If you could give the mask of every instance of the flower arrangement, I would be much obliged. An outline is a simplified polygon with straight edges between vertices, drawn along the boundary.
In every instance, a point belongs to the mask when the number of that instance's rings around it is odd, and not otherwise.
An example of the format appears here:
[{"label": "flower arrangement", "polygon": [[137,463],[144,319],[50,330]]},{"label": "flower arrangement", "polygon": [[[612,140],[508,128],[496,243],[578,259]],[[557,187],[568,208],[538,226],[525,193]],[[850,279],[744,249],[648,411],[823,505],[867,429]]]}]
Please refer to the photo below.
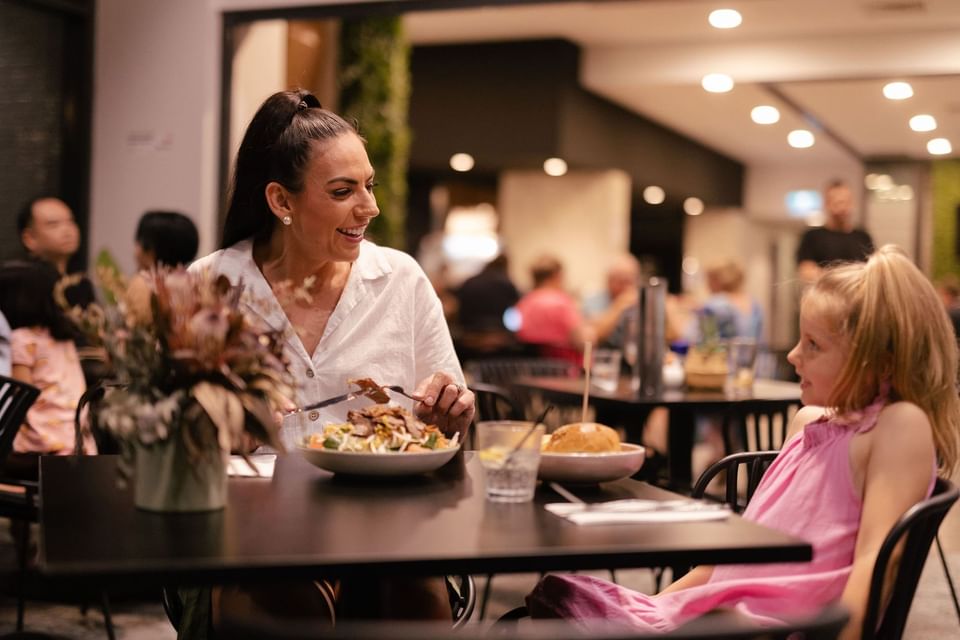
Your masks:
[{"label": "flower arrangement", "polygon": [[717,389],[723,389],[728,371],[726,344],[720,339],[725,329],[712,311],[707,310],[699,313],[700,335],[700,341],[688,351],[684,364],[686,384],[692,388]]},{"label": "flower arrangement", "polygon": [[[247,435],[280,450],[278,412],[291,405],[295,386],[282,351],[281,334],[260,326],[241,306],[239,288],[231,286],[227,278],[177,269],[159,268],[126,280],[107,258],[98,260],[96,276],[104,303],[68,309],[68,314],[83,332],[103,348],[114,377],[97,406],[97,423],[119,441],[122,450],[120,475],[129,477],[135,448],[179,438],[192,463],[207,455],[224,455],[244,443]],[[72,284],[67,278],[58,286],[58,301],[67,307],[61,291]]]}]

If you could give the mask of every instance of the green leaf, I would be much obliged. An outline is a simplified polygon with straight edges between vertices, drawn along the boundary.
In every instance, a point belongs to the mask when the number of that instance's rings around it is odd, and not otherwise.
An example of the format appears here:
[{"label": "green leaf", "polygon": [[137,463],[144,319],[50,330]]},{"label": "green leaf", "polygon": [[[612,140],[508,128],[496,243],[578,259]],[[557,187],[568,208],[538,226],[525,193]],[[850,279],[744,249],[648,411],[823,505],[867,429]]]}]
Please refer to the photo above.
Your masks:
[{"label": "green leaf", "polygon": [[331,449],[335,450],[339,448],[339,442],[333,438],[327,437],[323,442],[323,447],[326,449]]},{"label": "green leaf", "polygon": [[427,440],[423,445],[425,448],[434,449],[436,448],[438,437],[436,433],[431,433]]}]

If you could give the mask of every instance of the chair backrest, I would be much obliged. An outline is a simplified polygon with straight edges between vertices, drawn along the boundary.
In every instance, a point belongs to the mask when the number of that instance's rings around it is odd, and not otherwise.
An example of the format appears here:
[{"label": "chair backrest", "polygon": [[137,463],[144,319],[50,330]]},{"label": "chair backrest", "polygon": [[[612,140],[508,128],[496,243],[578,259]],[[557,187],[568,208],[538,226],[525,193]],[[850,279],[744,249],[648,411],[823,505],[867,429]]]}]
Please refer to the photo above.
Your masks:
[{"label": "chair backrest", "polygon": [[[931,497],[911,507],[895,524],[885,538],[878,553],[874,568],[861,636],[863,640],[877,639],[882,640],[899,639],[902,634],[920,576],[933,540],[945,515],[960,496],[960,489],[947,480],[938,478]],[[884,582],[896,547],[905,538],[898,564],[894,565],[891,589],[888,602],[884,606],[883,595]]]},{"label": "chair backrest", "polygon": [[476,399],[476,415],[478,421],[487,420],[523,420],[523,412],[505,388],[498,385],[480,382],[474,382],[469,385],[470,390],[474,392]]},{"label": "chair backrest", "polygon": [[0,375],[0,467],[4,463],[12,448],[14,439],[25,419],[28,410],[36,400],[40,393],[39,389],[27,383]]},{"label": "chair backrest", "polygon": [[[756,489],[766,470],[777,456],[779,451],[762,451],[744,452],[728,455],[710,466],[700,475],[692,491],[691,496],[699,499],[704,497],[708,486],[714,478],[723,472],[725,483],[725,492],[722,501],[730,506],[735,513],[742,513],[753,496]],[[739,478],[741,470],[745,471],[746,477],[745,491],[741,494]]]},{"label": "chair backrest", "polygon": [[766,403],[746,401],[732,404],[722,413],[722,432],[726,454],[742,451],[754,451],[779,449],[785,441],[790,421],[800,407],[800,402],[780,404],[773,407]]},{"label": "chair backrest", "polygon": [[[464,369],[471,386],[475,383],[493,384],[504,389],[514,405],[520,409],[521,418],[532,419],[541,412],[545,404],[540,394],[512,385],[518,378],[527,376],[574,377],[580,376],[580,368],[566,360],[546,358],[499,358],[472,361],[465,364]],[[561,412],[553,412],[555,417]]]},{"label": "chair backrest", "polygon": [[471,618],[476,605],[477,593],[474,579],[468,574],[446,576],[445,581],[453,618],[452,629],[458,630],[463,628]]},{"label": "chair backrest", "polygon": [[543,358],[506,358],[504,359],[490,359],[478,360],[466,363],[464,367],[466,371],[475,381],[507,386],[518,377],[527,376],[555,376],[576,377],[579,373],[579,369],[569,361],[557,359]]}]

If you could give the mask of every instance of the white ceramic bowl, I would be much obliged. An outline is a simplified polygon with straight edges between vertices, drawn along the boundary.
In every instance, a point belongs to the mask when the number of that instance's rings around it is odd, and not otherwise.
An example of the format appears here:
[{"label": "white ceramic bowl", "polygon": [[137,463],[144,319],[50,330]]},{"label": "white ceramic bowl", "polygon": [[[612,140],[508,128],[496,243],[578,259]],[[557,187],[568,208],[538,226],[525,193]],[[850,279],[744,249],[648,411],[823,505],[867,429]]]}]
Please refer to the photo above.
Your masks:
[{"label": "white ceramic bowl", "polygon": [[640,445],[621,443],[621,451],[606,453],[555,453],[541,452],[538,476],[542,480],[566,483],[589,484],[618,480],[635,474],[642,466],[645,460],[645,449]]},{"label": "white ceramic bowl", "polygon": [[336,473],[354,475],[377,476],[401,476],[425,473],[438,469],[452,459],[459,449],[459,445],[448,448],[424,452],[396,453],[344,452],[334,450],[309,448],[300,446],[299,451],[311,463],[320,468]]}]

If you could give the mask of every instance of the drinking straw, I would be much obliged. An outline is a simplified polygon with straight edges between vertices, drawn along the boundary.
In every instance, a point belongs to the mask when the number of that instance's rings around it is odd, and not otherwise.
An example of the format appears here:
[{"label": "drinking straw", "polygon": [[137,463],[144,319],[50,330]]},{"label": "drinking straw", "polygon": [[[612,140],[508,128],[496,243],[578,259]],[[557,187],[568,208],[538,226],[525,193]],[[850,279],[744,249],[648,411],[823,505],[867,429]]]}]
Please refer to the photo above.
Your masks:
[{"label": "drinking straw", "polygon": [[581,418],[581,423],[586,422],[589,394],[590,382],[592,363],[592,342],[586,341],[584,348],[584,356],[583,358],[585,370],[585,381],[583,395]]}]

